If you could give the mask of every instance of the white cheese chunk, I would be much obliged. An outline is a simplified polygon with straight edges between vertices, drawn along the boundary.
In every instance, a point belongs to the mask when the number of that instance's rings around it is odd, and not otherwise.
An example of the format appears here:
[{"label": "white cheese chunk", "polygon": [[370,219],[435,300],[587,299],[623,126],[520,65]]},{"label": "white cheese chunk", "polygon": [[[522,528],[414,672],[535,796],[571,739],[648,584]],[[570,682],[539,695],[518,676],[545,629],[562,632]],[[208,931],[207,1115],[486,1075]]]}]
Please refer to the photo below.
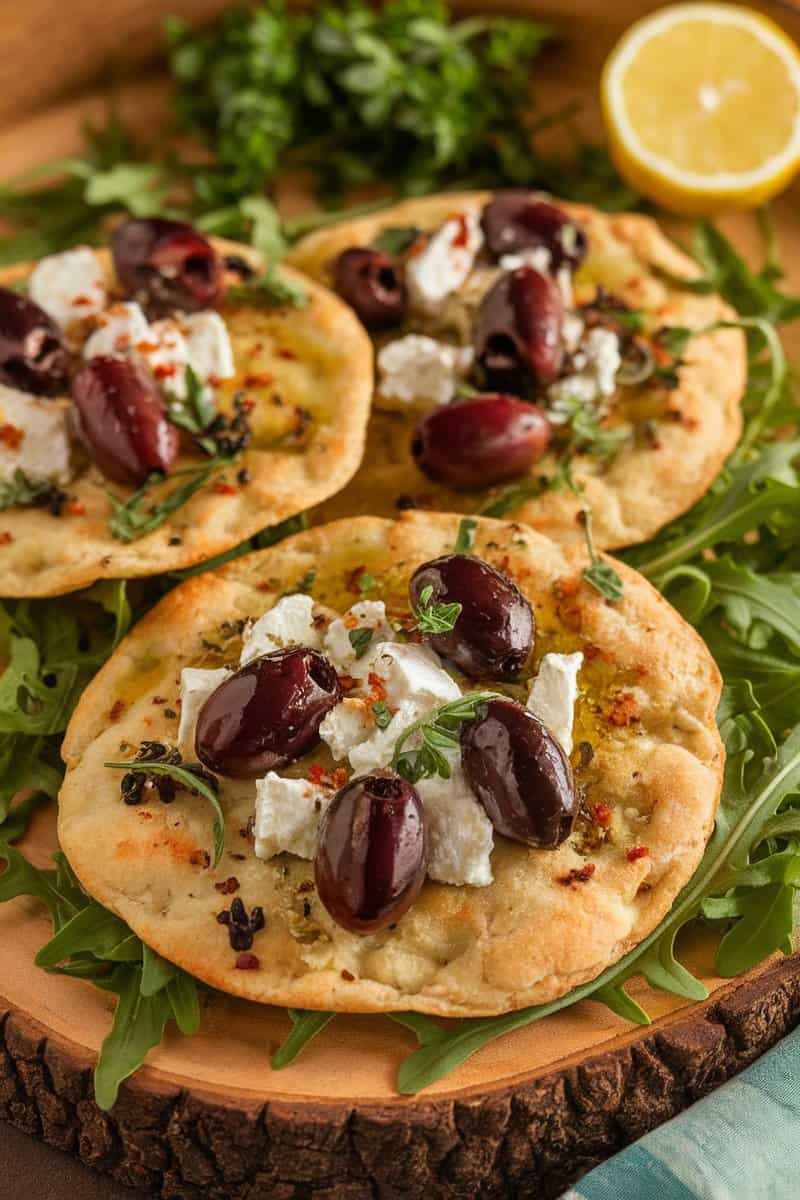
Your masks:
[{"label": "white cheese chunk", "polygon": [[60,326],[66,329],[75,321],[101,312],[106,306],[107,296],[104,272],[98,256],[89,247],[79,246],[41,259],[30,275],[28,292],[31,299],[37,304]]},{"label": "white cheese chunk", "polygon": [[583,343],[583,349],[586,355],[587,369],[594,377],[599,395],[606,397],[613,395],[616,388],[616,375],[621,363],[618,335],[612,331],[602,328],[594,328],[589,331]]},{"label": "white cheese chunk", "polygon": [[97,327],[87,340],[83,349],[83,354],[86,359],[98,356],[121,357],[138,354],[140,345],[148,345],[151,334],[150,326],[140,305],[134,302],[120,302],[112,306],[97,316]]},{"label": "white cheese chunk", "polygon": [[378,353],[379,392],[382,399],[397,400],[405,404],[417,401],[441,405],[449,403],[455,395],[458,385],[468,372],[473,362],[474,353],[471,347],[460,348],[424,335],[409,334],[385,345]]},{"label": "white cheese chunk", "polygon": [[584,321],[575,313],[567,312],[564,317],[562,323],[562,336],[565,348],[569,353],[573,353],[577,350],[584,332]]},{"label": "white cheese chunk", "polygon": [[326,715],[319,728],[320,738],[326,743],[334,759],[339,762],[347,757],[351,749],[360,745],[376,733],[377,728],[370,704],[364,698],[346,697]]},{"label": "white cheese chunk", "polygon": [[313,602],[310,596],[300,593],[296,593],[282,598],[272,609],[261,617],[244,636],[240,662],[242,666],[256,658],[290,646],[300,645],[317,649],[322,645],[322,635],[315,625],[313,615]]},{"label": "white cheese chunk", "polygon": [[[324,651],[339,671],[359,677],[366,674],[371,667],[370,649],[382,642],[391,642],[395,640],[395,635],[386,617],[385,604],[381,601],[360,601],[352,606],[345,615],[332,621],[324,637]],[[361,658],[356,659],[356,651],[350,640],[350,633],[357,629],[368,629],[373,631],[373,635]]]},{"label": "white cheese chunk", "polygon": [[556,273],[556,279],[561,295],[563,306],[566,311],[573,309],[575,305],[572,270],[567,266],[561,266]]},{"label": "white cheese chunk", "polygon": [[431,236],[423,250],[410,258],[406,266],[406,281],[411,307],[426,313],[435,312],[442,302],[465,282],[472,269],[475,259],[483,244],[479,212],[470,212],[451,218],[435,233]]},{"label": "white cheese chunk", "polygon": [[442,669],[438,655],[428,647],[421,645],[383,642],[378,644],[371,656],[371,670],[383,680],[386,690],[386,702],[391,707],[398,706],[405,701],[412,701],[423,712],[436,706],[459,698],[461,692],[455,681]]},{"label": "white cheese chunk", "polygon": [[359,744],[352,747],[349,753],[349,761],[356,775],[373,771],[389,765],[393,756],[396,743],[401,734],[417,720],[420,714],[420,707],[409,699],[399,704],[389,724],[382,730],[376,724],[371,736]]},{"label": "white cheese chunk", "polygon": [[537,246],[514,253],[510,253],[502,256],[499,261],[500,267],[508,272],[523,267],[531,267],[543,273],[547,273],[551,265],[551,255],[546,246]]},{"label": "white cheese chunk", "polygon": [[73,449],[70,437],[69,417],[72,406],[70,401],[38,397],[0,384],[0,425],[9,427],[9,437],[0,441],[0,482],[9,483],[19,469],[31,483],[46,481],[63,484],[68,483],[73,476]]},{"label": "white cheese chunk", "polygon": [[187,393],[186,380],[186,368],[189,363],[189,354],[186,340],[177,321],[170,317],[154,322],[150,327],[151,340],[140,347],[140,351],[146,364],[160,385],[178,399],[184,399]]},{"label": "white cheese chunk", "polygon": [[458,761],[453,760],[449,779],[437,776],[420,780],[415,786],[422,800],[425,812],[428,843],[428,876],[436,881],[456,885],[486,886],[492,882],[491,854],[493,846],[493,827],[484,810],[477,800]]},{"label": "white cheese chunk", "polygon": [[181,322],[188,354],[188,361],[199,378],[211,382],[231,378],[235,373],[233,350],[227,327],[221,315],[213,310],[207,310],[184,316]]},{"label": "white cheese chunk", "polygon": [[567,755],[572,751],[574,711],[578,693],[577,680],[583,661],[583,653],[578,652],[568,655],[553,653],[543,655],[537,675],[531,686],[526,706],[541,722]]},{"label": "white cheese chunk", "polygon": [[273,771],[256,782],[255,827],[255,854],[261,858],[269,858],[282,852],[288,852],[305,859],[313,859],[316,851],[321,816],[335,794],[334,790],[325,790],[305,780],[283,778]]},{"label": "white cheese chunk", "polygon": [[185,758],[195,758],[195,731],[198,715],[205,702],[216,689],[232,675],[232,671],[224,667],[215,669],[184,668],[181,673],[180,691],[181,703],[181,711],[178,735],[178,747]]}]

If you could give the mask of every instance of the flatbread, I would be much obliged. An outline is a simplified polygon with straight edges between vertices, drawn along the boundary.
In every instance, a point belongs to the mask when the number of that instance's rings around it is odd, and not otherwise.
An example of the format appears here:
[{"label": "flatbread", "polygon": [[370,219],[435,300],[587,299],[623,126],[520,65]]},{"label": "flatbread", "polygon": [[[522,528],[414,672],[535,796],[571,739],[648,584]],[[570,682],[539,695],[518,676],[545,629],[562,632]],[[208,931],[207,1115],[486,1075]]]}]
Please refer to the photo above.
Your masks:
[{"label": "flatbread", "polygon": [[[397,927],[363,938],[334,925],[313,891],[313,864],[286,854],[266,862],[255,857],[246,832],[256,792],[252,781],[223,781],[220,794],[226,814],[226,850],[217,870],[208,865],[213,823],[207,803],[180,792],[174,803],[126,807],[120,797],[120,775],[102,763],[129,756],[143,738],[176,742],[180,669],[188,665],[210,667],[238,662],[237,621],[260,615],[314,570],[313,597],[341,612],[357,599],[357,577],[365,570],[380,581],[379,596],[393,613],[407,612],[407,580],[418,563],[452,549],[459,524],[457,516],[413,513],[394,522],[367,517],[318,527],[187,582],[170,594],[133,630],[85,692],[64,739],[66,778],[59,799],[59,840],[86,890],[122,917],[155,950],[215,988],[263,1003],[345,1011],[416,1010],[446,1016],[492,1014],[550,1000],[600,973],[652,930],[695,870],[710,832],[721,786],[723,750],[715,723],[720,674],[700,638],[644,579],[623,564],[615,564],[625,584],[623,602],[611,605],[581,577],[585,551],[559,545],[517,523],[481,520],[474,551],[513,576],[535,606],[538,629],[535,653],[584,651],[572,760],[585,808],[609,807],[610,841],[592,823],[553,851],[531,850],[496,835],[492,861],[495,882],[484,888],[427,883]],[[238,970],[226,931],[214,918],[231,901],[214,886],[235,875],[245,908],[263,905],[267,925],[253,943],[260,969]],[[302,761],[298,775],[315,762],[331,764],[323,749]]]},{"label": "flatbread", "polygon": [[[362,456],[372,385],[372,350],[367,336],[349,308],[332,293],[288,268],[284,273],[309,291],[309,303],[302,307],[261,308],[226,304],[223,311],[233,344],[237,374],[217,390],[219,409],[230,412],[235,393],[243,388],[256,405],[249,418],[254,438],[234,466],[214,473],[208,483],[154,532],[128,543],[113,539],[107,524],[112,511],[107,492],[126,499],[135,490],[110,483],[91,463],[64,489],[71,500],[59,518],[40,508],[14,508],[0,511],[0,596],[47,596],[68,592],[103,578],[128,578],[188,567],[222,553],[266,527],[280,522],[330,495],[350,480]],[[252,248],[212,238],[220,253],[238,253],[258,268],[261,262]],[[0,285],[15,282],[30,273],[31,264],[12,267],[0,273]],[[202,465],[201,456],[181,456],[174,469]],[[181,481],[171,476],[156,494],[167,493]],[[244,467],[251,479],[242,487],[235,477]],[[110,273],[110,253],[99,252]]]},{"label": "flatbread", "polygon": [[[522,521],[562,542],[580,541],[582,534],[575,520],[586,500],[591,503],[597,544],[608,549],[644,542],[702,498],[739,439],[742,422],[740,403],[746,380],[745,342],[741,331],[728,329],[690,340],[678,387],[667,394],[666,406],[654,411],[644,392],[632,411],[635,420],[655,418],[658,436],[627,447],[607,466],[585,456],[574,459],[573,476],[585,489],[581,500],[564,487],[508,507],[502,515]],[[669,277],[691,279],[700,273],[696,264],[664,236],[653,219],[633,214],[607,215],[589,206],[556,202],[586,229],[590,252],[575,281],[600,284],[634,308],[648,310],[659,323],[701,329],[736,314],[715,295],[694,295],[669,284]],[[504,487],[481,493],[456,492],[425,477],[416,466],[410,454],[411,434],[421,410],[382,411],[378,404],[373,406],[363,464],[348,487],[318,509],[320,522],[364,513],[392,516],[411,499],[424,509],[474,513]],[[299,241],[288,260],[312,277],[331,286],[331,266],[347,247],[369,245],[383,228],[412,226],[433,231],[453,214],[480,210],[491,197],[491,192],[467,192],[410,200],[375,214],[325,228]],[[551,454],[511,485],[555,474],[556,460]],[[383,340],[400,335],[391,330]]]}]

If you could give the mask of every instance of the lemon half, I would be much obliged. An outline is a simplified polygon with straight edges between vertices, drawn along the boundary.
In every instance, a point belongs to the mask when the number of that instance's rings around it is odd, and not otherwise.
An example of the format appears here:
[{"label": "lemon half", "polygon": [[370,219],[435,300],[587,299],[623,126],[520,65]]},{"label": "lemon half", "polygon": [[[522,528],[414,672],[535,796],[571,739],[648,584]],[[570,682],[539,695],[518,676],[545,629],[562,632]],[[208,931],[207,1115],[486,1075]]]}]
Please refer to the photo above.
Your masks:
[{"label": "lemon half", "polygon": [[630,26],[605,63],[601,86],[602,105],[611,152],[619,171],[630,184],[668,210],[698,216],[723,208],[744,208],[763,202],[785,186],[800,166],[800,50],[773,21],[745,7],[714,3],[690,3],[666,7]]}]

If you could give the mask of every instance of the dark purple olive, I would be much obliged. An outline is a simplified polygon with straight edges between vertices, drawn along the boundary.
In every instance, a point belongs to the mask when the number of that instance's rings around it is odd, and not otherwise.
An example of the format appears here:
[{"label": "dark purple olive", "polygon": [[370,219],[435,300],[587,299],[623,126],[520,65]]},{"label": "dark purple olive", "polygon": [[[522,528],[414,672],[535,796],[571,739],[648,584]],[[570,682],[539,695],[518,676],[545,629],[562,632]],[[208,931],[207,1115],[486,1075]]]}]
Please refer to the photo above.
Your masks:
[{"label": "dark purple olive", "polygon": [[114,265],[119,281],[128,293],[159,309],[177,309],[195,311],[212,306],[221,298],[223,263],[207,239],[190,225],[162,218],[139,218],[126,221],[113,232],[111,243]]},{"label": "dark purple olive", "polygon": [[284,767],[315,747],[319,741],[319,726],[326,715],[342,698],[337,672],[323,655],[306,647],[294,647],[277,651],[255,659],[222,683],[204,703],[197,720],[195,746],[199,761],[216,773],[231,777],[254,778]]},{"label": "dark purple olive", "polygon": [[399,324],[404,316],[407,302],[403,266],[383,251],[367,248],[350,248],[340,254],[334,265],[334,286],[336,291],[355,311],[365,326],[370,329],[379,329]]},{"label": "dark purple olive", "polygon": [[77,374],[72,385],[72,395],[77,411],[78,429],[94,460],[104,475],[118,483],[139,485],[153,472],[169,473],[180,450],[178,429],[168,420],[164,401],[155,383],[132,360],[99,356],[90,360]]},{"label": "dark purple olive", "polygon": [[414,787],[390,771],[380,771],[350,781],[334,798],[323,817],[315,866],[316,885],[321,902],[338,924],[353,932],[371,933],[397,921],[410,906],[420,891],[426,873],[426,841],[422,803]]},{"label": "dark purple olive", "polygon": [[566,264],[574,268],[584,259],[587,249],[586,232],[557,206],[523,191],[499,191],[483,210],[481,224],[489,252],[497,258],[542,246],[549,251],[553,268]]},{"label": "dark purple olive", "polygon": [[0,288],[0,382],[27,392],[44,395],[53,395],[66,386],[68,379],[69,356],[62,342],[60,330],[47,314],[39,306],[10,289]]},{"label": "dark purple olive", "polygon": [[542,724],[531,712],[512,700],[489,700],[475,719],[461,728],[461,759],[469,784],[498,832],[515,841],[537,848],[554,849],[568,837],[572,829],[577,809],[571,768],[561,749]]},{"label": "dark purple olive", "polygon": [[432,588],[429,603],[461,604],[461,611],[451,632],[427,635],[425,639],[437,652],[453,662],[463,673],[473,678],[512,679],[519,673],[529,654],[533,643],[535,624],[531,606],[512,580],[479,558],[470,555],[452,554],[435,559],[421,565],[412,576],[409,589],[411,602],[415,610],[419,608],[421,595],[426,588]]},{"label": "dark purple olive", "polygon": [[558,377],[563,362],[564,352],[562,329],[564,310],[562,297],[557,281],[550,276],[529,267],[522,267],[500,278],[483,299],[477,317],[474,335],[476,360],[485,373],[491,386],[516,392],[524,392],[531,381],[534,385],[547,386]]},{"label": "dark purple olive", "polygon": [[550,437],[550,424],[543,410],[537,406],[509,395],[484,395],[435,408],[421,419],[413,435],[411,449],[418,467],[428,476],[458,490],[481,489],[528,471],[546,452]]}]

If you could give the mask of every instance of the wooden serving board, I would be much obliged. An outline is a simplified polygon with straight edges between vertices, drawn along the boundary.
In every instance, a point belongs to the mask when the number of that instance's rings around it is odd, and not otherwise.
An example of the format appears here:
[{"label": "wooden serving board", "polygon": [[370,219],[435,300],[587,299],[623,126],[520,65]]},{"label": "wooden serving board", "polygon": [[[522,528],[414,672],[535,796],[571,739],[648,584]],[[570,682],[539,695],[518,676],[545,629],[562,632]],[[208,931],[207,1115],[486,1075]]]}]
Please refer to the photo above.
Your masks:
[{"label": "wooden serving board", "polygon": [[[411,1034],[383,1017],[339,1017],[287,1071],[272,1073],[268,1057],[289,1030],[285,1013],[219,996],[207,1005],[198,1037],[185,1040],[171,1031],[140,1073],[123,1087],[113,1114],[101,1114],[91,1099],[91,1070],[109,1026],[114,999],[84,983],[45,974],[33,965],[33,955],[49,934],[49,923],[40,905],[22,899],[0,907],[0,1118],[151,1196],[204,1200],[369,1200],[376,1198],[554,1197],[584,1171],[733,1075],[800,1022],[800,954],[771,961],[737,981],[721,980],[713,972],[714,944],[697,930],[681,944],[681,956],[709,988],[710,1000],[691,1006],[635,980],[630,990],[656,1019],[649,1028],[634,1027],[589,1000],[485,1047],[453,1074],[414,1099],[396,1095],[396,1068],[414,1046]],[[521,5],[561,26],[568,40],[537,67],[536,93],[544,110],[576,95],[587,101],[582,123],[590,134],[599,132],[595,95],[598,68],[623,26],[656,5],[624,2],[601,14],[592,0]],[[73,0],[66,34],[62,7],[49,0],[30,0],[26,8],[40,33],[35,50],[24,40],[0,36],[0,63],[24,78],[20,58],[9,59],[9,44],[21,46],[43,83],[19,85],[27,102],[52,96],[51,73],[65,57],[72,64],[61,80],[74,84],[95,78],[110,44],[107,21],[91,57],[81,36],[97,8],[95,0]],[[103,115],[107,94],[88,91],[0,129],[0,171],[6,176],[79,147],[82,120]],[[121,111],[147,132],[159,128],[168,91],[161,79],[144,79],[115,89]],[[120,0],[114,7],[117,47],[132,35],[142,55],[156,42],[152,20],[164,10],[150,0]],[[799,185],[774,206],[789,286],[800,291]],[[43,866],[56,846],[54,812],[39,812],[21,849]],[[720,222],[745,253],[754,254],[757,243],[752,217],[728,216]],[[790,7],[763,6],[800,40],[800,16]],[[292,211],[309,202],[291,187],[282,198]],[[183,11],[207,14],[220,3],[181,4]],[[12,18],[0,12],[0,34],[19,34]],[[800,335],[786,340],[795,363],[800,363]],[[666,222],[672,233],[686,232],[678,222]]]}]

